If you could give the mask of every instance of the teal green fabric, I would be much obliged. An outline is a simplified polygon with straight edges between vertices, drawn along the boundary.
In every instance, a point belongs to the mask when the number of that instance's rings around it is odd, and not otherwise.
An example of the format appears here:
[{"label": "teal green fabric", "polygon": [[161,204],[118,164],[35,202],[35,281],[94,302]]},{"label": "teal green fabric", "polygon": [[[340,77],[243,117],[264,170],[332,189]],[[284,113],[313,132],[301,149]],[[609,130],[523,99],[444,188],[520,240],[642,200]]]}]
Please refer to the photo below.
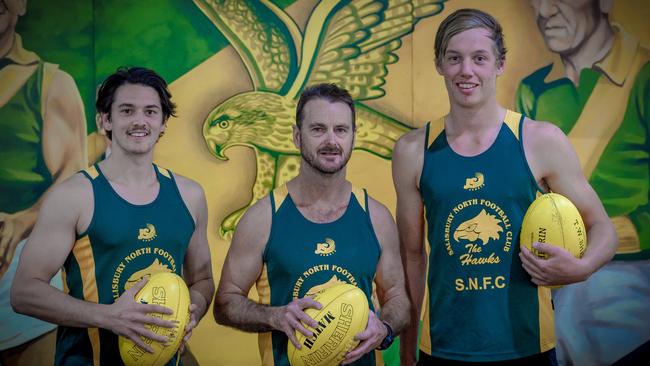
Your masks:
[{"label": "teal green fabric", "polygon": [[[84,285],[88,289],[97,288],[98,302],[102,304],[111,304],[129,287],[150,274],[163,271],[181,274],[186,251],[195,226],[193,219],[181,197],[173,176],[165,177],[155,165],[160,188],[157,198],[151,203],[143,205],[134,205],[121,198],[113,189],[96,164],[99,174],[94,180],[84,171],[87,178],[91,180],[94,198],[94,211],[92,220],[86,232],[79,235],[74,249],[64,263],[66,285],[71,296],[88,301],[94,301],[84,296]],[[93,365],[92,349],[87,328],[58,326],[55,365]],[[123,365],[118,348],[118,336],[108,330],[99,329],[101,365]],[[81,250],[85,236],[89,239],[89,250]],[[94,275],[95,283],[89,282]]]},{"label": "teal green fabric", "polygon": [[[264,252],[263,259],[266,265],[270,290],[270,306],[284,306],[295,299],[304,297],[313,287],[334,281],[340,281],[352,284],[360,288],[367,296],[371,308],[372,286],[380,253],[380,246],[371,223],[369,213],[362,208],[357,199],[367,200],[367,196],[361,197],[351,194],[350,201],[345,213],[338,219],[330,223],[313,223],[300,214],[289,194],[275,212],[275,196],[271,195],[272,204],[274,211],[270,236]],[[273,331],[272,338],[274,365],[288,366],[287,351],[288,339],[284,333]],[[352,365],[375,365],[374,352],[371,352]],[[329,242],[335,244],[335,250],[330,253],[317,253],[318,244]]]},{"label": "teal green fabric", "polygon": [[[22,87],[18,91],[0,110],[0,151],[2,155],[0,162],[0,212],[12,213],[29,208],[36,202],[52,183],[52,177],[44,161],[42,143],[43,121],[41,111],[41,89],[43,74],[43,63],[39,61],[37,69]],[[11,64],[11,59],[1,59],[4,68]]]},{"label": "teal green fabric", "polygon": [[[496,139],[485,152],[473,157],[460,156],[450,147],[444,130],[426,147],[420,185],[428,228],[428,242],[430,246],[428,283],[429,295],[429,325],[423,325],[422,332],[429,331],[433,357],[470,362],[495,362],[526,357],[546,351],[540,349],[540,306],[551,307],[550,301],[541,305],[538,300],[538,289],[523,268],[519,256],[519,235],[524,214],[540,190],[526,162],[522,145],[509,127],[504,122]],[[518,124],[523,129],[523,116]]]},{"label": "teal green fabric", "polygon": [[[588,180],[600,198],[609,216],[629,216],[637,228],[642,252],[633,254],[618,254],[615,259],[623,260],[650,259],[650,201],[649,197],[650,181],[650,147],[649,114],[650,102],[650,64],[645,64],[637,76],[630,93],[622,123],[609,142],[592,174]],[[568,134],[576,123],[599,78],[606,76],[596,70],[583,69],[580,74],[580,80],[577,88],[567,77],[548,82],[544,81],[552,68],[552,64],[539,69],[521,81],[516,97],[516,105],[518,110],[532,119],[552,122]]]}]

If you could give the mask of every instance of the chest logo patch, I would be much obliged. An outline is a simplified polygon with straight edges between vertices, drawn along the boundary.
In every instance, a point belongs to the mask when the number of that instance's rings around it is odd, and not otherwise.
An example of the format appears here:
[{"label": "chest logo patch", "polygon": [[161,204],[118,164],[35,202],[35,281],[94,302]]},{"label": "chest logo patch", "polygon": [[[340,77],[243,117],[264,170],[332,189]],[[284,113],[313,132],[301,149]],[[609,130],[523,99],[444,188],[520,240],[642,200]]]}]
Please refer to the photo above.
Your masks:
[{"label": "chest logo patch", "polygon": [[152,240],[157,236],[155,227],[151,223],[147,223],[145,228],[140,228],[139,231],[138,240],[141,240],[147,242]]},{"label": "chest logo patch", "polygon": [[474,217],[460,224],[454,232],[453,236],[454,240],[459,241],[462,239],[473,242],[479,240],[485,245],[492,239],[499,240],[499,232],[503,232],[503,228],[500,226],[501,220],[496,218],[495,215],[489,214],[483,208],[480,213]]},{"label": "chest logo patch", "polygon": [[324,243],[317,243],[316,245],[316,249],[314,253],[323,256],[328,256],[333,254],[336,250],[336,245],[333,239],[329,238],[326,238]]},{"label": "chest logo patch", "polygon": [[126,282],[123,289],[127,290],[141,280],[141,279],[150,277],[152,274],[160,272],[167,272],[172,273],[172,270],[168,268],[168,266],[163,264],[156,258],[152,264],[145,268],[132,274]]},{"label": "chest logo patch", "polygon": [[484,176],[481,172],[476,172],[474,177],[467,178],[464,186],[462,187],[466,190],[473,191],[480,189],[484,186]]}]

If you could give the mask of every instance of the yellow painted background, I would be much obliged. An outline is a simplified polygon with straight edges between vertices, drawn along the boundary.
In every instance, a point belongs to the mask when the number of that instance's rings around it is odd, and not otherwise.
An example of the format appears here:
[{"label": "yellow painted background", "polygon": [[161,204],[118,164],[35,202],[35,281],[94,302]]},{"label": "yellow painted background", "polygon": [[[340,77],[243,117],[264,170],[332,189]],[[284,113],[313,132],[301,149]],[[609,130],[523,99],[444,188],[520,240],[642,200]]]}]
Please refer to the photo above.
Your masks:
[{"label": "yellow painted background", "polygon": [[[251,190],[255,177],[255,162],[253,150],[243,147],[235,147],[229,150],[230,161],[220,162],[212,156],[205,145],[201,132],[204,119],[214,107],[236,93],[252,90],[253,86],[241,60],[234,50],[228,47],[207,60],[171,84],[171,91],[178,106],[178,117],[170,120],[166,135],[159,143],[155,156],[155,162],[198,181],[206,191],[210,219],[208,227],[214,275],[216,284],[230,243],[218,235],[219,225],[226,215],[247,204],[251,197]],[[412,35],[403,38],[403,46],[397,51],[399,62],[389,66],[384,97],[365,103],[375,109],[408,125],[418,127],[447,113],[449,107],[443,81],[433,68],[433,40],[440,21],[454,10],[464,7],[473,7],[485,10],[496,17],[503,26],[508,50],[506,72],[498,81],[498,100],[504,106],[513,108],[515,91],[520,80],[538,68],[551,63],[551,56],[538,32],[528,2],[520,0],[450,0],[442,13],[419,22]],[[210,311],[194,332],[189,345],[200,363],[206,365],[256,365],[260,363],[257,347],[257,336],[216,325]],[[381,201],[394,212],[395,198],[390,169],[390,162],[363,151],[355,151],[349,164],[348,177],[355,185],[367,188],[370,194]],[[644,44],[650,44],[650,8],[645,0],[620,0],[616,2],[610,19],[620,23]],[[287,10],[302,29],[315,0],[303,0],[293,5]]]}]

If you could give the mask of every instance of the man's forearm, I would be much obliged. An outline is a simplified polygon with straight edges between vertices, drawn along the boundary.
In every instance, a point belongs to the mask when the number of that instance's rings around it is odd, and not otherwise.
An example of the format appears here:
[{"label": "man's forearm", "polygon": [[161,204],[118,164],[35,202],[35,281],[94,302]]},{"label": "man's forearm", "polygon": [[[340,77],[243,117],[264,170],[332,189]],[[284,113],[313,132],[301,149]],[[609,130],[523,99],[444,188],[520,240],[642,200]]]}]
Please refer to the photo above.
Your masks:
[{"label": "man's forearm", "polygon": [[274,320],[276,316],[277,308],[257,303],[239,294],[222,295],[214,304],[214,313],[216,321],[220,324],[233,327],[248,332],[267,332],[277,329],[274,325]]},{"label": "man's forearm", "polygon": [[410,311],[410,305],[407,298],[404,294],[400,296],[395,296],[387,300],[381,307],[380,319],[388,324],[396,335],[401,332],[407,325],[409,321]]},{"label": "man's forearm", "polygon": [[107,305],[100,304],[82,300],[73,297],[55,288],[48,283],[35,279],[27,283],[23,282],[21,283],[15,282],[11,292],[11,303],[13,308],[16,312],[56,324],[71,327],[94,327],[103,328],[105,324]]},{"label": "man's forearm", "polygon": [[214,284],[212,278],[208,278],[198,281],[190,286],[189,290],[190,294],[191,303],[197,305],[197,322],[204,316],[208,309],[210,304],[210,299],[212,299],[214,294]]},{"label": "man's forearm", "polygon": [[589,265],[589,276],[596,271],[612,259],[616,251],[618,242],[615,231],[609,219],[605,222],[599,223],[594,225],[588,230],[587,241],[588,242],[586,252],[583,258]]},{"label": "man's forearm", "polygon": [[418,330],[420,321],[420,317],[424,296],[426,265],[426,253],[424,252],[414,257],[404,256],[403,263],[405,268],[406,282],[406,288],[408,293],[408,297],[411,304],[408,323],[400,335],[401,343],[401,358],[405,357],[414,358],[417,353],[417,348]]}]

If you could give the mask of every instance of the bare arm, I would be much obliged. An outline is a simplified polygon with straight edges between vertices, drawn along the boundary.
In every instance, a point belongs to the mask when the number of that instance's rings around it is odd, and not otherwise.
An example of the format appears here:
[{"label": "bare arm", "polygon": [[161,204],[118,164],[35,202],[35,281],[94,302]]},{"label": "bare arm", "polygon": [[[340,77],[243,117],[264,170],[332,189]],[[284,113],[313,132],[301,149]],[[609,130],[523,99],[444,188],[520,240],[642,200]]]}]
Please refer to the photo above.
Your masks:
[{"label": "bare arm", "polygon": [[423,164],[424,148],[424,129],[419,129],[403,136],[395,146],[392,163],[393,180],[396,188],[397,196],[397,208],[396,213],[400,244],[400,250],[406,278],[406,288],[411,306],[409,322],[400,337],[400,358],[405,365],[412,365],[416,362],[418,331],[425,287],[425,277],[427,265],[427,259],[424,244],[424,208],[419,189],[419,180]]},{"label": "bare arm", "polygon": [[204,192],[200,185],[195,182],[180,176],[176,176],[180,192],[190,211],[195,221],[195,229],[190,240],[183,267],[183,276],[189,287],[191,307],[191,320],[186,329],[185,342],[191,337],[192,330],[206,313],[214,294],[214,283],[212,275],[211,257],[207,237],[207,224],[208,210]]},{"label": "bare arm", "polygon": [[42,149],[46,165],[53,179],[52,185],[33,205],[26,209],[12,214],[0,213],[0,278],[4,274],[12,260],[17,244],[29,235],[35,224],[44,198],[53,186],[86,166],[86,150],[85,139],[86,123],[81,98],[74,82],[67,73],[57,70],[52,80],[44,105],[43,144]]},{"label": "bare arm", "polygon": [[532,122],[524,124],[524,140],[526,154],[533,173],[554,192],[564,195],[576,205],[584,221],[587,232],[587,249],[583,258],[578,259],[562,248],[543,243],[535,243],[536,247],[550,256],[548,260],[539,259],[524,247],[520,254],[524,267],[532,277],[533,282],[539,285],[561,285],[584,281],[613,257],[617,247],[617,240],[614,228],[598,197],[584,176],[576,154],[568,139],[560,129],[550,123]]},{"label": "bare arm", "polygon": [[220,324],[234,327],[244,331],[253,332],[265,332],[275,330],[283,331],[296,346],[300,347],[295,336],[295,330],[299,330],[307,336],[312,336],[312,332],[307,330],[301,323],[301,321],[316,329],[317,323],[304,313],[303,309],[310,307],[316,307],[320,308],[320,304],[308,297],[295,300],[288,305],[275,307],[256,303],[248,299],[248,293],[253,284],[259,277],[262,272],[263,262],[262,256],[271,228],[271,206],[270,199],[266,197],[249,208],[240,221],[234,234],[223,268],[219,285],[215,296],[214,313],[216,321]]},{"label": "bare arm", "polygon": [[352,363],[367,353],[376,349],[387,335],[388,331],[383,322],[387,323],[396,335],[408,324],[409,310],[409,303],[404,285],[404,274],[400,257],[399,246],[399,239],[396,225],[388,209],[374,199],[369,198],[369,210],[374,230],[382,248],[382,252],[377,267],[375,282],[377,286],[377,292],[381,307],[379,319],[372,312],[366,329],[355,338],[362,340],[356,348],[347,354],[342,364]]},{"label": "bare arm", "polygon": [[[22,253],[11,291],[11,302],[13,309],[17,312],[61,325],[75,327],[95,327],[108,329],[119,335],[124,335],[147,350],[152,351],[151,347],[145,344],[139,336],[144,336],[160,342],[167,342],[167,337],[158,335],[143,327],[146,323],[172,328],[175,324],[146,314],[152,312],[169,314],[172,310],[156,305],[137,304],[133,298],[146,282],[142,281],[125,292],[114,304],[108,305],[84,301],[73,297],[49,285],[51,279],[63,265],[75,242],[75,234],[83,217],[87,218],[94,208],[87,202],[93,202],[92,189],[89,182],[80,174],[78,174],[56,186],[46,198],[41,209],[37,223]],[[86,219],[86,227],[90,219]]]}]

